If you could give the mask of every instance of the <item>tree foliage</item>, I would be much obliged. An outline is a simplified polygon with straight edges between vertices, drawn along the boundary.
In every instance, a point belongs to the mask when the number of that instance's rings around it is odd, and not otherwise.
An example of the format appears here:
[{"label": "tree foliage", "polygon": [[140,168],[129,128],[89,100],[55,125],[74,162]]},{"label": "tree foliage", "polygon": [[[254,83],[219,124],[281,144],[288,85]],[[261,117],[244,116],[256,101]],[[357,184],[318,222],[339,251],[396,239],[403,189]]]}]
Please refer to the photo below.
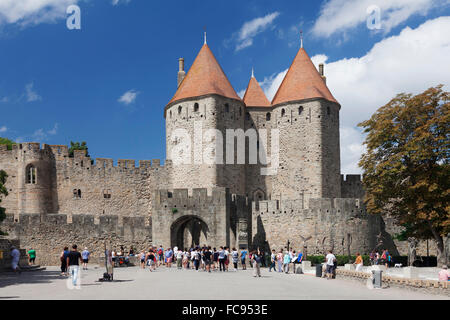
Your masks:
[{"label": "tree foliage", "polygon": [[9,150],[12,150],[12,145],[15,144],[15,143],[7,138],[4,138],[0,137],[0,145],[5,145],[6,143],[8,151]]},{"label": "tree foliage", "polygon": [[387,104],[379,109],[370,119],[359,124],[367,135],[365,143],[367,150],[358,164],[364,169],[363,181],[366,192],[365,201],[368,212],[378,214],[389,213],[398,224],[405,227],[403,237],[409,236],[424,239],[434,238],[439,248],[443,236],[450,232],[450,207],[449,203],[450,191],[450,166],[449,162],[450,148],[450,94],[442,90],[443,85],[431,88],[416,96],[409,94],[399,94]]},{"label": "tree foliage", "polygon": [[74,157],[74,150],[86,150],[86,156],[89,157],[88,150],[88,148],[86,142],[75,142],[71,141],[70,144],[69,153],[69,157]]},{"label": "tree foliage", "polygon": [[[8,192],[5,186],[7,177],[6,171],[0,170],[0,205],[2,201],[2,198],[7,196],[8,194]],[[0,222],[4,220],[6,217],[6,210],[0,206]],[[4,234],[0,229],[0,235],[2,235]]]}]

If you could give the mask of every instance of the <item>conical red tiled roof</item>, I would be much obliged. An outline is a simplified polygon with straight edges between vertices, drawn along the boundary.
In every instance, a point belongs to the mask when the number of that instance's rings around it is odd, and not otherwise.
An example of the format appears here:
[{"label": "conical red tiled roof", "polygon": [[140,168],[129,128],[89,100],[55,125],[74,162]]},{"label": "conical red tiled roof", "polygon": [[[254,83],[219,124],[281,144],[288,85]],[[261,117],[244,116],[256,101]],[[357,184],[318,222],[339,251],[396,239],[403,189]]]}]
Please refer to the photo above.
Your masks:
[{"label": "conical red tiled roof", "polygon": [[287,102],[315,98],[323,98],[329,101],[338,103],[329,90],[324,81],[309,57],[305,50],[302,47],[297,54],[285,77],[272,101],[272,106]]},{"label": "conical red tiled roof", "polygon": [[184,99],[211,94],[217,94],[232,99],[241,100],[231,85],[228,79],[224,73],[207,44],[205,43],[198,54],[193,64],[173,97],[168,104]]},{"label": "conical red tiled roof", "polygon": [[247,89],[243,98],[243,100],[247,107],[270,107],[271,105],[269,101],[258,83],[254,76],[252,76],[249,82]]}]

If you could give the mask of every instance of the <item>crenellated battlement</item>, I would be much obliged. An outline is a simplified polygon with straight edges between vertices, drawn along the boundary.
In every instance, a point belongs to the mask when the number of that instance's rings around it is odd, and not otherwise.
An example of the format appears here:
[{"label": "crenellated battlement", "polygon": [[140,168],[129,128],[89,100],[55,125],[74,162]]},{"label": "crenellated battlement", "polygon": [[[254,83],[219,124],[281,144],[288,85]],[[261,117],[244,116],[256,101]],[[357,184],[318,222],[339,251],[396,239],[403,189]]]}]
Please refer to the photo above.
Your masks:
[{"label": "crenellated battlement", "polygon": [[342,175],[341,176],[341,197],[344,198],[360,198],[360,199],[364,197],[364,192],[362,180],[362,176],[358,174],[347,174],[346,176]]},{"label": "crenellated battlement", "polygon": [[[208,195],[208,190],[205,188],[196,188],[194,189],[172,189],[174,190],[162,189],[156,190],[155,195],[155,208],[159,209],[162,208],[193,208],[197,206],[220,205],[224,205],[228,202],[232,202],[232,198],[228,188],[212,188],[211,195]],[[190,190],[192,191],[192,196],[188,195]]]},{"label": "crenellated battlement", "polygon": [[365,216],[366,212],[362,205],[361,199],[337,198],[333,199],[329,198],[322,198],[314,199],[314,198],[307,201],[302,199],[298,200],[277,200],[255,201],[252,204],[252,213],[255,215],[266,214],[279,216],[296,214],[298,215],[321,214],[325,214],[337,216]]}]

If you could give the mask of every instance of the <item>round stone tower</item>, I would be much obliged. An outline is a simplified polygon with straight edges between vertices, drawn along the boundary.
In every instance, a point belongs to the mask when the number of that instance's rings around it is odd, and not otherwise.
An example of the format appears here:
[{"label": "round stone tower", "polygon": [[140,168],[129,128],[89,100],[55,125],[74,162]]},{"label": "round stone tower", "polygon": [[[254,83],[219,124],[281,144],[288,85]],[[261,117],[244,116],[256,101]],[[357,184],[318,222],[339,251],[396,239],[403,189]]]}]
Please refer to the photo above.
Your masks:
[{"label": "round stone tower", "polygon": [[171,160],[173,164],[173,168],[171,176],[173,188],[199,188],[228,187],[232,193],[242,194],[245,190],[245,164],[230,163],[226,161],[226,138],[227,130],[244,129],[244,104],[232,87],[229,81],[205,41],[193,64],[185,77],[182,68],[184,64],[180,63],[179,78],[179,86],[174,96],[165,108],[164,114],[166,121],[166,159]]},{"label": "round stone tower", "polygon": [[324,76],[318,72],[305,50],[301,48],[298,52],[283,81],[272,101],[273,111],[272,118],[280,132],[279,167],[277,177],[273,179],[272,199],[284,199],[333,198],[340,197],[340,158],[339,135],[339,117],[340,105],[333,96],[326,85]]},{"label": "round stone tower", "polygon": [[22,143],[14,146],[18,163],[17,169],[18,203],[18,213],[31,213],[38,214],[53,213],[57,212],[55,203],[56,173],[53,156],[50,148],[45,144],[41,150],[39,143]]}]

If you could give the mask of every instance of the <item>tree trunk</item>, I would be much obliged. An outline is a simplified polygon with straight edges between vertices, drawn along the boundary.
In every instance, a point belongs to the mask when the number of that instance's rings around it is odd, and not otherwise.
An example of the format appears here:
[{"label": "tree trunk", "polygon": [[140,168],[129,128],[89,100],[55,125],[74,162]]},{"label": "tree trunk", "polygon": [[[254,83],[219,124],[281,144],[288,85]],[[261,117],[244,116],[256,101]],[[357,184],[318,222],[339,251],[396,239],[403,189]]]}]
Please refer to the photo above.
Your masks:
[{"label": "tree trunk", "polygon": [[443,237],[432,227],[430,227],[437,247],[437,266],[440,267],[447,264],[447,254],[443,239]]}]

